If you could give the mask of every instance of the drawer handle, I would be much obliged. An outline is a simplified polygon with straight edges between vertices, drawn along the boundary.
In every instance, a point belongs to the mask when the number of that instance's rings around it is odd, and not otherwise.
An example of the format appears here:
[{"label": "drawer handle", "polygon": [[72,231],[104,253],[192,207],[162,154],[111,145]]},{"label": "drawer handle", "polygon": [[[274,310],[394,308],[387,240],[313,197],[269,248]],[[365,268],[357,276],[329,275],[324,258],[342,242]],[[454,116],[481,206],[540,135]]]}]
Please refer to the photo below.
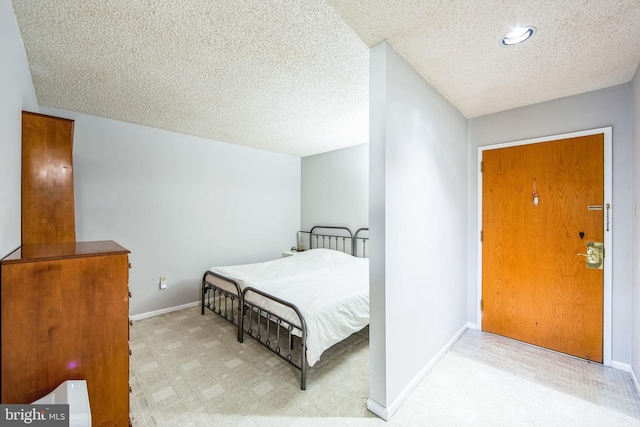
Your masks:
[{"label": "drawer handle", "polygon": [[133,325],[133,321],[131,320],[129,320],[129,326],[132,327]]},{"label": "drawer handle", "polygon": [[132,294],[129,290],[128,295],[130,299],[132,296]]}]

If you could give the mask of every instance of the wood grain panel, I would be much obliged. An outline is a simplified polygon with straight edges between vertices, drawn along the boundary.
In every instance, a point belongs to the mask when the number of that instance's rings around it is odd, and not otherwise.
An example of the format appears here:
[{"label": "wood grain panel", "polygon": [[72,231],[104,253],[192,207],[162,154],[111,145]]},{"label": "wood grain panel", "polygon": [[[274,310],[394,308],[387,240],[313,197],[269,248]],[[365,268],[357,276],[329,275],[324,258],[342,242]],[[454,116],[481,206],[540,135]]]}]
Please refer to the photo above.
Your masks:
[{"label": "wood grain panel", "polygon": [[45,259],[32,262],[3,262],[1,295],[2,303],[2,403],[27,403],[40,398],[68,379],[86,379],[93,422],[93,426],[127,426],[129,410],[128,374],[129,370],[128,337],[128,250],[119,254],[87,256],[62,259]]},{"label": "wood grain panel", "polygon": [[31,244],[66,242],[76,241],[75,232],[74,195],[72,160],[73,121],[65,119],[33,113],[23,112],[22,119],[22,244]]},{"label": "wood grain panel", "polygon": [[[584,137],[484,151],[483,156],[483,262],[482,288],[483,310],[482,329],[491,332],[579,357],[602,362],[602,340],[603,270],[587,269],[585,259],[576,255],[586,252],[586,241],[604,242],[603,211],[586,210],[588,205],[604,205],[604,147],[602,134]],[[534,178],[539,192],[539,206],[534,208],[532,196]]]}]

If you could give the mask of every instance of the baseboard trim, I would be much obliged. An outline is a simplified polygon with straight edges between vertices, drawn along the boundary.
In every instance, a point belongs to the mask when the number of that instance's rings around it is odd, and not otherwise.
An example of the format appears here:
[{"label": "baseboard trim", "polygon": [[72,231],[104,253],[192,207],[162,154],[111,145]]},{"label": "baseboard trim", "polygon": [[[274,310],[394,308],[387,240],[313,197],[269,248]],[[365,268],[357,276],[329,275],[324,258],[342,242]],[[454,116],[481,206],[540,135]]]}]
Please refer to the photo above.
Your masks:
[{"label": "baseboard trim", "polygon": [[612,360],[611,366],[612,368],[620,370],[631,373],[633,372],[631,365],[624,363]]},{"label": "baseboard trim", "polygon": [[429,362],[413,379],[393,401],[386,407],[383,406],[369,398],[367,402],[367,409],[385,421],[389,421],[407,399],[410,394],[414,391],[424,378],[451,348],[460,337],[468,328],[468,324],[465,324]]},{"label": "baseboard trim", "polygon": [[640,396],[640,383],[633,367],[631,367],[631,372],[632,379],[636,388],[636,390],[639,396]]},{"label": "baseboard trim", "polygon": [[143,313],[135,315],[129,316],[130,320],[135,321],[144,319],[164,314],[185,309],[201,305],[201,301],[193,302],[177,306],[170,307],[158,310]]},{"label": "baseboard trim", "polygon": [[390,417],[388,410],[386,408],[369,398],[367,402],[367,409],[375,415],[384,420],[384,421],[388,421]]},{"label": "baseboard trim", "polygon": [[478,325],[475,323],[467,322],[467,329],[478,330],[479,330]]}]

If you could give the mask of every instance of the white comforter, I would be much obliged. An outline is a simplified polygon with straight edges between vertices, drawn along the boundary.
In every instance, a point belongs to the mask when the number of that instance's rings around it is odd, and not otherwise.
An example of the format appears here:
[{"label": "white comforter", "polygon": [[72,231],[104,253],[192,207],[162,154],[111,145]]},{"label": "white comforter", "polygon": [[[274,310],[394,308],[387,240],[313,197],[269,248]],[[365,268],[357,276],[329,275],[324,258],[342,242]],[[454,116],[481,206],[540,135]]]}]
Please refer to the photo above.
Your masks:
[{"label": "white comforter", "polygon": [[[306,321],[307,329],[307,361],[310,367],[314,365],[325,350],[366,326],[369,322],[369,286],[368,259],[355,257],[338,251],[326,249],[313,249],[288,257],[260,263],[223,267],[214,267],[209,270],[236,281],[242,289],[250,286],[294,304],[300,311]],[[279,315],[293,324],[299,324],[298,318],[292,310],[278,306],[255,293],[247,293],[247,300]]]}]

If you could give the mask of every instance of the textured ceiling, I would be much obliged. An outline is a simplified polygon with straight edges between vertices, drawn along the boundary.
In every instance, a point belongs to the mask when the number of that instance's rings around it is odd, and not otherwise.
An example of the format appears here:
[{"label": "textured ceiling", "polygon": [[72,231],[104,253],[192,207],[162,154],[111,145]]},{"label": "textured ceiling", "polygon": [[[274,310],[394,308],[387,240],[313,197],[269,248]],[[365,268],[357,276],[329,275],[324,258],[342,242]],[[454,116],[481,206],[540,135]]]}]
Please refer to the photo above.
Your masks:
[{"label": "textured ceiling", "polygon": [[[223,0],[198,2],[186,0],[12,0],[40,104],[297,156],[316,154],[368,141],[368,47],[386,40],[468,118],[629,82],[640,60],[640,0],[510,0],[494,1],[448,0],[328,0]],[[501,47],[500,38],[518,24],[537,27],[534,37],[518,47]]]},{"label": "textured ceiling", "polygon": [[45,105],[297,156],[303,156],[368,142],[368,48],[326,2],[290,0],[265,1],[115,0],[14,0],[13,5],[25,47],[39,104]]},{"label": "textured ceiling", "polygon": [[[370,0],[366,1],[328,0],[369,47],[386,40],[429,82],[468,118],[474,117],[625,83],[631,80],[640,60],[640,0],[427,0]],[[500,43],[503,36],[517,26],[534,26],[537,30],[533,37],[521,45],[505,47]]]}]

